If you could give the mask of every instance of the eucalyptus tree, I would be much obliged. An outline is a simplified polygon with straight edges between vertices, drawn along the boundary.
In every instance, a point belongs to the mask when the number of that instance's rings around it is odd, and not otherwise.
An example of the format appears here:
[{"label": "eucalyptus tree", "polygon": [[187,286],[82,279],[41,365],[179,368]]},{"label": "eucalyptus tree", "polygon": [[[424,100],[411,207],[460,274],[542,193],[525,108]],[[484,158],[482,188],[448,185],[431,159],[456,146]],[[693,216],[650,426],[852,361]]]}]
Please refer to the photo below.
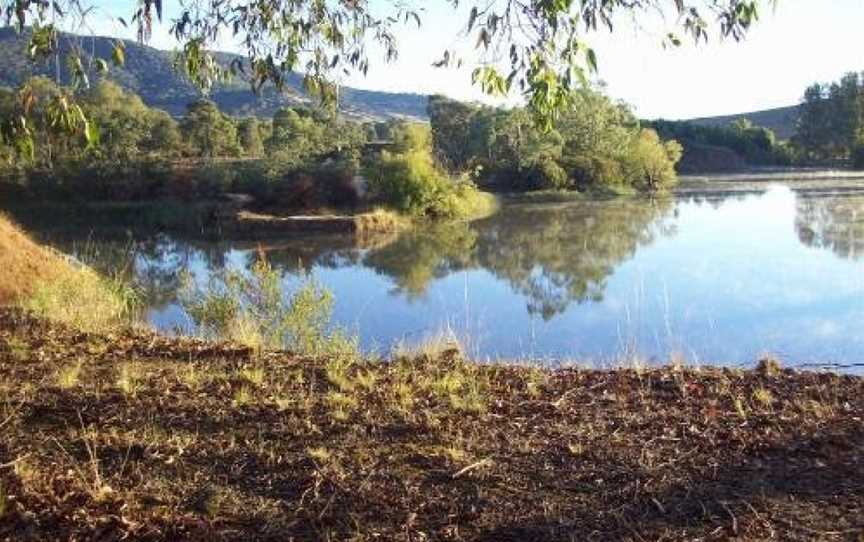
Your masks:
[{"label": "eucalyptus tree", "polygon": [[[281,89],[291,73],[303,71],[306,88],[327,103],[336,99],[338,92],[332,82],[338,73],[367,73],[371,66],[371,51],[383,49],[386,62],[398,57],[399,49],[395,33],[397,25],[422,24],[423,10],[416,7],[418,3],[404,0],[387,0],[376,3],[366,0],[179,0],[178,10],[170,23],[170,31],[179,44],[178,67],[205,91],[216,81],[233,74],[244,77],[255,91],[268,82]],[[471,74],[472,82],[491,95],[521,93],[536,122],[547,128],[572,99],[572,91],[584,85],[590,73],[597,68],[597,56],[590,46],[590,35],[603,27],[611,31],[623,16],[638,22],[657,18],[673,21],[662,39],[664,45],[679,45],[685,35],[698,42],[707,40],[714,27],[722,38],[742,39],[759,14],[762,4],[777,0],[439,0],[445,8],[464,9],[467,16],[460,35],[475,42],[479,55]],[[0,0],[0,7],[7,23],[21,29],[32,26],[29,51],[33,58],[46,57],[58,50],[59,20],[86,20],[96,8],[110,13],[112,3],[105,0]],[[115,14],[119,22],[135,26],[139,41],[149,41],[154,24],[163,20],[163,0],[138,0],[127,14]],[[86,116],[65,97],[59,97],[57,112],[65,128],[89,138],[93,135]],[[227,34],[238,38],[247,57],[224,67],[210,50]],[[5,137],[28,138],[28,108],[25,102],[16,116],[5,123]],[[88,85],[84,56],[73,50],[66,61],[76,86]],[[107,70],[109,62],[124,63],[123,43],[119,42],[110,58],[95,60],[97,70]],[[451,50],[444,50],[436,66],[460,65],[465,61]]]}]

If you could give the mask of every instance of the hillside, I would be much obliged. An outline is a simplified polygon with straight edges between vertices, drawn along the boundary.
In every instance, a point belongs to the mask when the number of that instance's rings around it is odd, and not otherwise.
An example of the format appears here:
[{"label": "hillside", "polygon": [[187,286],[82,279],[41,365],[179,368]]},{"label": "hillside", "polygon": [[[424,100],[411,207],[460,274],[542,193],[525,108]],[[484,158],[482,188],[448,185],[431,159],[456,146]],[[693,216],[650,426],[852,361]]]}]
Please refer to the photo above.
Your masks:
[{"label": "hillside", "polygon": [[[140,95],[147,105],[163,109],[174,115],[181,115],[185,110],[186,104],[198,98],[200,93],[188,80],[172,67],[172,53],[140,44],[134,41],[124,40],[126,61],[123,67],[112,66],[107,77]],[[301,76],[295,75],[289,79],[285,92],[280,94],[272,88],[266,89],[256,96],[245,82],[239,80],[215,87],[210,97],[226,112],[237,115],[271,116],[280,107],[300,104],[308,101],[301,87]],[[378,92],[343,87],[340,92],[342,112],[350,116],[362,119],[383,119],[397,117],[426,118],[426,96],[417,94]],[[33,64],[27,57],[25,48],[27,37],[7,27],[0,30],[0,86],[14,87],[31,75],[55,75],[54,59]],[[65,34],[61,37],[61,80],[68,80],[62,57],[71,47],[80,47],[88,57],[110,58],[115,38],[95,37]],[[238,55],[219,53],[219,59],[227,65]],[[93,80],[101,77],[94,72],[90,75]]]},{"label": "hillside", "polygon": [[726,126],[740,119],[748,119],[755,125],[771,129],[781,139],[790,139],[794,134],[798,111],[798,105],[791,106],[752,112],[730,115],[689,119],[689,122],[700,125],[711,126]]}]

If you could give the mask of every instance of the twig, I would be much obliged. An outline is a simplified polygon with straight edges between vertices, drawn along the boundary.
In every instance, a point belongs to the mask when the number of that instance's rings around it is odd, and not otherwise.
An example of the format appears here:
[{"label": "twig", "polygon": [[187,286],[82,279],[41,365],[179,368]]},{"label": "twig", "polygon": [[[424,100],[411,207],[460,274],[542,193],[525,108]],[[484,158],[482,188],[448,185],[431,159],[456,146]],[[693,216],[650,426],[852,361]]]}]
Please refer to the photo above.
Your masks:
[{"label": "twig", "polygon": [[478,461],[467,466],[461,469],[452,475],[452,479],[456,479],[460,477],[469,472],[490,464],[493,462],[490,458],[485,458],[485,459]]}]

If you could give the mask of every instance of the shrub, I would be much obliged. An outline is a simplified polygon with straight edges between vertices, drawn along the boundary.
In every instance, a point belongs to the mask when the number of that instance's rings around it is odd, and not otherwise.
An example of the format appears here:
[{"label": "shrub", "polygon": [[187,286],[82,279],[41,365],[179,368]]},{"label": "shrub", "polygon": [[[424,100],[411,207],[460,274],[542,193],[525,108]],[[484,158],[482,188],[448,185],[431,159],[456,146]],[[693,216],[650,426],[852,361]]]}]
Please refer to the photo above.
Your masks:
[{"label": "shrub", "polygon": [[425,217],[446,217],[455,218],[469,216],[478,208],[488,207],[489,199],[480,192],[468,177],[452,180],[434,161],[431,150],[431,140],[428,126],[414,123],[394,128],[395,153],[386,152],[365,171],[369,181],[370,198],[403,213]]},{"label": "shrub", "polygon": [[542,156],[527,169],[525,177],[530,189],[538,189],[542,190],[546,189],[563,190],[571,187],[571,180],[568,174],[555,160],[548,156]]},{"label": "shrub", "polygon": [[654,190],[660,190],[672,186],[677,182],[677,178],[674,167],[682,155],[682,147],[675,140],[662,142],[656,131],[649,129],[642,129],[633,139],[624,164],[624,175],[629,184],[641,189]]},{"label": "shrub", "polygon": [[620,164],[611,158],[600,156],[577,155],[568,157],[564,165],[578,186],[584,188],[591,186],[606,186],[619,185],[625,182]]},{"label": "shrub", "polygon": [[286,297],[283,287],[281,273],[273,269],[264,256],[260,253],[249,273],[228,270],[213,276],[205,289],[199,289],[188,275],[184,277],[180,297],[181,304],[197,326],[200,333],[208,337],[236,341],[258,349],[287,349],[303,355],[318,355],[325,354],[354,355],[357,349],[356,341],[338,330],[329,330],[333,301],[332,294],[312,280],[304,278],[296,290]]}]

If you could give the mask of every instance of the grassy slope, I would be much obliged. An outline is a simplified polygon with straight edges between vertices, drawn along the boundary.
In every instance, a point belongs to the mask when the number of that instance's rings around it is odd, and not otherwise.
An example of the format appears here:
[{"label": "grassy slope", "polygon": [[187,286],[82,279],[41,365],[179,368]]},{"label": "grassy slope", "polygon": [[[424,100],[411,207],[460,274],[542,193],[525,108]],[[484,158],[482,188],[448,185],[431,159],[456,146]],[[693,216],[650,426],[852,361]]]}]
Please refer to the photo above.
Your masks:
[{"label": "grassy slope", "polygon": [[299,540],[688,540],[699,539],[858,540],[864,530],[864,381],[858,378],[786,371],[688,370],[552,371],[464,364],[452,351],[437,358],[349,367],[276,353],[257,358],[242,350],[118,331],[110,337],[81,334],[4,309],[0,313],[0,425],[0,539]]},{"label": "grassy slope", "polygon": [[747,119],[757,126],[761,126],[773,130],[779,139],[790,139],[794,134],[798,111],[798,105],[739,114],[691,119],[688,121],[697,124],[711,126],[726,126],[739,119]]},{"label": "grassy slope", "polygon": [[12,221],[0,214],[0,304],[6,304],[14,302],[22,297],[32,293],[32,288],[38,281],[50,278],[61,270],[69,267],[62,257],[36,244],[19,229]]}]

